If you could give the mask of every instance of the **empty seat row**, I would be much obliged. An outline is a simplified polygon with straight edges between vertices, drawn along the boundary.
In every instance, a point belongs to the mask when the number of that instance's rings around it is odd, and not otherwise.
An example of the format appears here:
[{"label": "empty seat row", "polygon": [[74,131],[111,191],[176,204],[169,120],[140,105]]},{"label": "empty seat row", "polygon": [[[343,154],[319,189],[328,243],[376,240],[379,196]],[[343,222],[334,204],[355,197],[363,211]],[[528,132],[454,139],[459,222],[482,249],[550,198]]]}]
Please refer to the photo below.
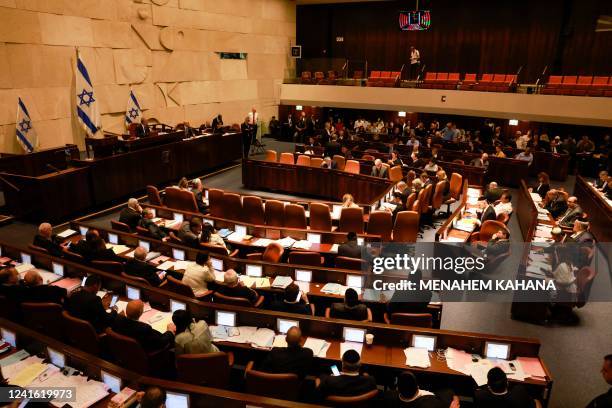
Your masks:
[{"label": "empty seat row", "polygon": [[423,81],[420,85],[421,88],[434,89],[456,89],[495,92],[509,92],[516,84],[517,78],[517,74],[494,74],[484,73],[478,81],[476,73],[466,73],[462,81],[459,73],[427,72]]},{"label": "empty seat row", "polygon": [[557,95],[592,96],[612,96],[612,77],[604,76],[550,76],[548,82],[541,91],[542,94]]},{"label": "empty seat row", "polygon": [[395,87],[399,83],[401,75],[401,71],[371,71],[370,75],[366,82],[366,86],[375,87]]},{"label": "empty seat row", "polygon": [[336,72],[332,70],[327,71],[327,78],[325,77],[325,73],[321,71],[316,71],[313,76],[310,71],[302,71],[300,79],[300,83],[305,84],[313,84],[332,85],[336,83],[337,77]]},{"label": "empty seat row", "polygon": [[460,81],[460,73],[444,73],[426,72],[423,83],[419,85],[421,88],[436,89],[456,89]]}]

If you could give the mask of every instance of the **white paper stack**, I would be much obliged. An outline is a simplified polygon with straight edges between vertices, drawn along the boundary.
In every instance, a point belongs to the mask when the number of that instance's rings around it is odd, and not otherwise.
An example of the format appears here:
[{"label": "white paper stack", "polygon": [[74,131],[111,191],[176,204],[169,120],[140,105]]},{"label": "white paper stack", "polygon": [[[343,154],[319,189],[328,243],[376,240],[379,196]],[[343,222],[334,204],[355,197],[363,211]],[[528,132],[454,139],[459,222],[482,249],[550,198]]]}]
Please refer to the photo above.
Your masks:
[{"label": "white paper stack", "polygon": [[295,242],[292,247],[294,249],[302,249],[307,250],[311,248],[312,244],[312,243],[306,240],[301,240]]},{"label": "white paper stack", "polygon": [[67,229],[61,232],[62,233],[57,234],[57,237],[62,238],[66,238],[73,235],[77,233],[77,232],[71,229]]},{"label": "white paper stack", "polygon": [[251,346],[258,348],[270,349],[272,347],[275,337],[275,333],[273,330],[265,328],[258,328],[254,335],[252,336],[251,341]]},{"label": "white paper stack", "polygon": [[258,238],[252,242],[252,245],[263,247],[267,247],[270,243],[274,242],[273,240],[265,238]]},{"label": "white paper stack", "polygon": [[289,276],[276,276],[271,286],[274,288],[279,288],[284,289],[288,286],[293,282],[293,279]]},{"label": "white paper stack", "polygon": [[157,269],[166,271],[175,266],[175,262],[173,261],[166,261],[161,264],[157,266]]},{"label": "white paper stack", "polygon": [[281,334],[274,336],[274,339],[272,347],[288,347],[288,345],[286,341],[286,335],[282,334]]},{"label": "white paper stack", "polygon": [[337,244],[333,244],[330,250],[330,252],[335,253],[339,252],[338,251],[339,245]]},{"label": "white paper stack", "polygon": [[107,243],[106,246],[107,249],[112,249],[112,251],[116,254],[120,254],[129,250],[130,249],[128,246],[124,245],[119,245]]},{"label": "white paper stack", "polygon": [[279,244],[285,248],[289,248],[293,246],[296,241],[296,240],[290,237],[286,237],[275,241]]},{"label": "white paper stack", "polygon": [[330,283],[326,283],[321,289],[321,292],[325,293],[330,294],[340,295],[343,288],[343,287],[344,286],[337,283],[328,282]]},{"label": "white paper stack", "polygon": [[313,352],[314,356],[319,357],[325,358],[329,347],[331,344],[321,339],[311,338],[313,337],[308,337],[305,342],[303,347],[311,349]]},{"label": "white paper stack", "polygon": [[227,240],[237,242],[241,242],[244,238],[244,234],[241,234],[237,232],[234,232],[227,237]]},{"label": "white paper stack", "polygon": [[431,366],[429,357],[429,353],[427,349],[422,348],[408,347],[404,351],[406,358],[406,365],[409,366],[423,368],[427,368]]},{"label": "white paper stack", "polygon": [[351,350],[355,350],[361,356],[362,349],[363,347],[363,343],[355,342],[344,342],[340,343],[340,357],[342,357],[346,351]]}]

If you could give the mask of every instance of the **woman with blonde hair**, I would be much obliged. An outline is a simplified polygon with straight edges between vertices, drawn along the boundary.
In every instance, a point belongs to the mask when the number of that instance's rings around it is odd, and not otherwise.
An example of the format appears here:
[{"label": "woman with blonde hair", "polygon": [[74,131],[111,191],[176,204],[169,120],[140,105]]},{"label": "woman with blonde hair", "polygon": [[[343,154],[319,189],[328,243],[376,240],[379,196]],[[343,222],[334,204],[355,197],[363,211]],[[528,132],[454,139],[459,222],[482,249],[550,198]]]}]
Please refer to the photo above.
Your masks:
[{"label": "woman with blonde hair", "polygon": [[354,201],[354,199],[352,195],[347,193],[346,195],[345,193],[342,199],[342,208],[359,208],[359,207]]}]

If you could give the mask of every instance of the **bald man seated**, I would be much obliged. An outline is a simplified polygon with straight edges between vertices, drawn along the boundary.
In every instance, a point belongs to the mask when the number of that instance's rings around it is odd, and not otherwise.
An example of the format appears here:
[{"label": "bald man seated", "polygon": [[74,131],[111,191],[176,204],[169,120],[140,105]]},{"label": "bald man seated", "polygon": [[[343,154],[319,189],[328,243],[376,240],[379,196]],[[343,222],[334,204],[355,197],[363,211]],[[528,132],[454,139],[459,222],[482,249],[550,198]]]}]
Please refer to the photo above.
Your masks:
[{"label": "bald man seated", "polygon": [[137,247],[134,251],[134,257],[127,262],[125,266],[125,272],[129,275],[145,279],[151,285],[157,287],[163,282],[164,273],[159,271],[153,266],[146,262],[147,250],[142,247]]},{"label": "bald man seated", "polygon": [[112,327],[114,331],[125,336],[130,337],[137,341],[143,348],[147,352],[151,352],[163,349],[174,344],[174,333],[176,329],[172,323],[168,324],[167,331],[163,334],[152,328],[149,324],[139,321],[143,313],[144,303],[140,300],[131,300],[126,307],[125,316],[119,316],[116,320]]},{"label": "bald man seated", "polygon": [[133,230],[136,228],[141,220],[143,211],[137,199],[133,198],[130,198],[127,203],[127,207],[122,210],[119,217],[119,222],[126,224]]},{"label": "bald man seated", "polygon": [[33,240],[33,245],[40,247],[46,250],[50,255],[55,256],[61,257],[66,250],[65,246],[61,245],[56,236],[52,235],[52,228],[51,224],[47,223],[42,223],[38,228],[38,232],[35,236]]},{"label": "bald man seated", "polygon": [[67,293],[66,289],[55,286],[45,285],[42,277],[37,270],[33,269],[26,272],[23,279],[23,285],[26,289],[22,296],[22,302],[43,303],[47,302],[52,303],[63,304],[65,299],[66,299]]},{"label": "bald man seated", "polygon": [[224,284],[219,286],[217,290],[221,294],[226,296],[231,297],[243,298],[248,299],[251,304],[255,304],[259,297],[258,293],[254,290],[245,286],[243,282],[239,280],[239,278],[235,270],[230,269],[224,273]]},{"label": "bald man seated", "polygon": [[260,370],[265,372],[277,374],[291,373],[297,375],[301,380],[309,373],[313,359],[313,354],[312,350],[301,346],[301,341],[302,333],[298,326],[293,326],[287,332],[286,337],[287,347],[274,347],[267,355],[261,366]]}]

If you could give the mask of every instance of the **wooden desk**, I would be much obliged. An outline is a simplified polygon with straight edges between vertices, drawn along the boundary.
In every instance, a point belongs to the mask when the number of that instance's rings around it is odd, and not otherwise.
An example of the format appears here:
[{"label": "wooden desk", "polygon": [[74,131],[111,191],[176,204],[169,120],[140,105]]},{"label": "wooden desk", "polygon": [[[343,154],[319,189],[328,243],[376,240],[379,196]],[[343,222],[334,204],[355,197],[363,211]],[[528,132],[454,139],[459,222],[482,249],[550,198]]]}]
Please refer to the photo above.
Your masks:
[{"label": "wooden desk", "polygon": [[68,165],[68,160],[79,159],[79,151],[76,145],[72,144],[67,144],[64,146],[44,149],[28,154],[8,154],[2,153],[0,159],[0,172],[35,177],[59,170],[66,169]]},{"label": "wooden desk", "polygon": [[148,136],[141,138],[118,139],[117,143],[124,152],[129,152],[138,150],[159,145],[181,141],[185,135],[185,131],[160,132],[152,131]]},{"label": "wooden desk", "polygon": [[341,201],[343,194],[351,193],[359,205],[369,205],[382,199],[392,187],[394,183],[389,180],[360,174],[353,174],[338,170],[327,169],[261,161],[245,159],[242,166],[242,180],[245,187],[256,190],[262,189],[266,190],[287,192],[292,194],[314,196],[334,201]]},{"label": "wooden desk", "polygon": [[586,179],[577,174],[574,190],[574,196],[578,197],[578,202],[582,209],[588,214],[590,225],[590,230],[596,238],[598,242],[603,242],[608,243],[612,242],[612,206],[609,200],[606,200],[602,193],[596,190]]}]

